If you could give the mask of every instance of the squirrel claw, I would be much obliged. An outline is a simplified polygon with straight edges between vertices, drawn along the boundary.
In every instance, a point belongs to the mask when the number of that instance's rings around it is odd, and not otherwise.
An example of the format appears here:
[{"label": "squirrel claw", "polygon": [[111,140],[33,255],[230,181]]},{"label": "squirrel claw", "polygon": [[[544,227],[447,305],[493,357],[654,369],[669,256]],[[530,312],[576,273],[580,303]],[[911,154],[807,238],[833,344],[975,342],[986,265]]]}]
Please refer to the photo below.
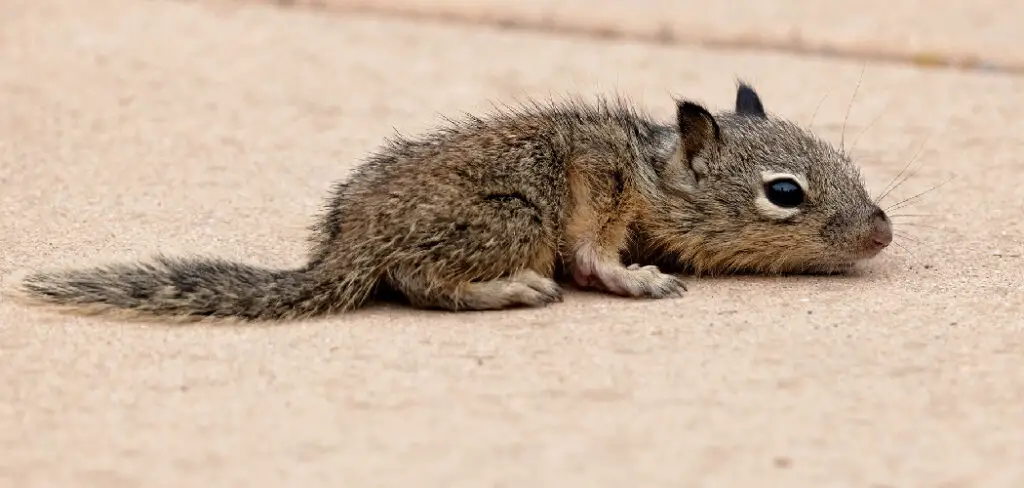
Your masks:
[{"label": "squirrel claw", "polygon": [[597,266],[594,273],[583,273],[578,270],[573,274],[576,282],[582,286],[598,288],[617,295],[636,298],[665,298],[674,296],[679,297],[688,289],[679,277],[661,272],[657,266],[653,265],[642,266],[638,264],[633,264],[627,267],[607,265]]},{"label": "squirrel claw", "polygon": [[551,303],[563,302],[563,296],[561,287],[554,281],[539,274],[531,270],[526,270],[518,273],[511,278],[510,282],[514,284],[524,285],[534,292],[533,299],[526,302],[534,302],[525,304],[536,306]]},{"label": "squirrel claw", "polygon": [[447,305],[449,309],[466,310],[492,310],[516,307],[541,307],[548,304],[562,301],[562,290],[556,282],[531,270],[525,270],[508,277],[494,280],[470,283],[464,286],[453,304]]},{"label": "squirrel claw", "polygon": [[635,297],[664,298],[675,296],[680,297],[687,289],[682,280],[676,276],[661,272],[657,266],[653,265],[641,266],[635,263],[626,268],[628,275],[620,279],[620,286],[625,289],[627,296]]}]

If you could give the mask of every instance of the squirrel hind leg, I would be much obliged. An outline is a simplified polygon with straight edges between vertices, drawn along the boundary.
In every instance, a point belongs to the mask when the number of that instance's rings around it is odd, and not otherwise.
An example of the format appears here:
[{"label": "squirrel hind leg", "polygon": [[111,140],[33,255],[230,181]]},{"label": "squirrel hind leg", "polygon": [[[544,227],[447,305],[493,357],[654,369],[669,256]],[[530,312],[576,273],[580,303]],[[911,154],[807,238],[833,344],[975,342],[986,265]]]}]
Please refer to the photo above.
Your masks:
[{"label": "squirrel hind leg", "polygon": [[539,209],[519,196],[472,201],[458,212],[431,222],[427,216],[416,219],[425,224],[419,225],[410,240],[392,254],[385,278],[389,287],[404,295],[413,306],[453,310],[492,310],[517,307],[537,307],[561,300],[561,290],[553,279],[557,245],[553,232],[541,217]]},{"label": "squirrel hind leg", "polygon": [[655,265],[642,266],[638,264],[624,266],[617,258],[613,258],[606,253],[599,253],[591,243],[584,243],[575,253],[572,272],[574,281],[581,287],[598,289],[620,296],[638,298],[664,298],[680,296],[686,291],[686,287],[680,278],[663,272]]},{"label": "squirrel hind leg", "polygon": [[555,281],[532,270],[527,269],[506,277],[483,281],[475,281],[443,285],[432,283],[428,284],[421,279],[406,279],[397,283],[400,292],[404,294],[412,305],[423,308],[438,308],[452,311],[475,310],[496,310],[523,307],[540,307],[548,304],[562,301],[562,290]]}]

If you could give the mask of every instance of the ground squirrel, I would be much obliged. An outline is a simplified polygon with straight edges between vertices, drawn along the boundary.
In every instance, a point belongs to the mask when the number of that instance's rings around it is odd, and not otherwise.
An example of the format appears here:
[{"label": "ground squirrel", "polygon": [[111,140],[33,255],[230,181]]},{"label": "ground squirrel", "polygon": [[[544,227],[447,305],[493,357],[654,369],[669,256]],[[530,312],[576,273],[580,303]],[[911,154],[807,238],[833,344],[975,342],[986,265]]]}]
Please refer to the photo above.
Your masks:
[{"label": "ground squirrel", "polygon": [[659,298],[681,295],[686,288],[672,270],[697,274],[842,272],[877,254],[893,240],[890,220],[868,195],[856,165],[843,153],[795,123],[766,113],[759,95],[747,84],[739,81],[733,110],[714,115],[694,101],[677,99],[674,123],[658,123],[622,98],[521,104],[479,117],[468,115],[419,138],[393,137],[342,182],[336,184],[318,221],[313,225],[308,263],[297,270],[273,270],[215,259],[154,258],[152,262],[110,265],[92,269],[37,272],[19,277],[13,289],[20,298],[82,313],[120,313],[187,320],[231,318],[246,320],[297,319],[354,310],[387,291],[416,307],[452,310],[491,310],[522,306],[540,306],[561,300],[561,282],[621,296]]}]

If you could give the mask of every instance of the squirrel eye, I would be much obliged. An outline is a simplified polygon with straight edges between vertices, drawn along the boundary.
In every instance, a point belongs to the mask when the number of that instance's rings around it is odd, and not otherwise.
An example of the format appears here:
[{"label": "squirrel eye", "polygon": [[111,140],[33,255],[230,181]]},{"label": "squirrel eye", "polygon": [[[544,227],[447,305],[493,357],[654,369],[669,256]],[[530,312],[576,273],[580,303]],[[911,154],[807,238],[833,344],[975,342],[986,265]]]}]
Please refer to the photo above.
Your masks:
[{"label": "squirrel eye", "polygon": [[781,178],[765,183],[765,194],[768,200],[773,204],[783,208],[791,208],[796,207],[803,203],[804,199],[804,191],[797,182],[789,178]]}]

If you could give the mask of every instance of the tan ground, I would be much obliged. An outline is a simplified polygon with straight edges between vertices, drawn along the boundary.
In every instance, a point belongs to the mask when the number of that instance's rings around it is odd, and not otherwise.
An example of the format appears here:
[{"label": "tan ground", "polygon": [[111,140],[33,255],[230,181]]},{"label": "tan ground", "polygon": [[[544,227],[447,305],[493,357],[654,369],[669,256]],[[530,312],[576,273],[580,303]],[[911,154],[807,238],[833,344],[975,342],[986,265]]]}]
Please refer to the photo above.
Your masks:
[{"label": "tan ground", "polygon": [[[662,41],[681,41],[711,45],[772,47],[809,52],[822,52],[887,59],[894,58],[918,64],[947,63],[1024,72],[1024,52],[1021,48],[1020,24],[1024,16],[1024,4],[1017,0],[914,0],[781,0],[761,1],[739,0],[523,0],[519,1],[493,0],[277,0],[281,3],[345,10],[374,11],[473,22],[483,22],[604,35],[626,35]],[[221,2],[244,2],[250,0],[214,0]]]},{"label": "tan ground", "polygon": [[[678,301],[640,302],[576,292],[549,309],[446,315],[384,305],[335,319],[264,327],[173,327],[70,318],[0,302],[0,487],[552,486],[891,487],[1024,487],[1024,139],[1024,78],[995,73],[976,74],[868,63],[846,129],[848,144],[870,124],[854,151],[877,194],[924,144],[919,171],[888,200],[891,204],[954,178],[901,213],[928,215],[899,218],[900,244],[853,278],[733,279],[690,281],[690,292]],[[362,16],[260,6],[244,9],[191,2],[112,0],[4,0],[0,16],[0,276],[19,268],[73,266],[144,257],[154,252],[207,254],[281,267],[301,262],[305,229],[327,189],[394,129],[413,134],[450,115],[528,96],[619,91],[668,118],[673,93],[696,98],[720,109],[730,104],[737,75],[756,83],[771,111],[807,122],[824,96],[813,127],[836,142],[863,64],[758,52],[730,52]],[[949,35],[971,38],[969,23]]]}]

